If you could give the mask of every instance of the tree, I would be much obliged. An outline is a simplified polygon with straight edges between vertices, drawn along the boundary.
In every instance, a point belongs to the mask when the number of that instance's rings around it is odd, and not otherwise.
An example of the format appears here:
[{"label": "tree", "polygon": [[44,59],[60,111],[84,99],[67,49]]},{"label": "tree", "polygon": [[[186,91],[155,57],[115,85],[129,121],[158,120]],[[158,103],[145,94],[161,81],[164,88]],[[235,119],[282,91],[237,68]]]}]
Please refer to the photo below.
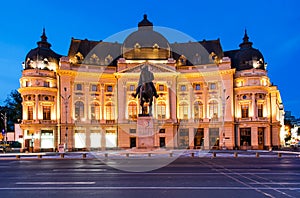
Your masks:
[{"label": "tree", "polygon": [[1,116],[1,124],[0,122],[1,129],[4,129],[5,128],[4,123],[4,119],[3,119],[6,113],[7,121],[7,131],[14,131],[14,125],[15,123],[19,123],[22,119],[22,99],[21,95],[17,90],[13,90],[10,94],[6,99],[5,102],[4,100],[5,105],[0,107]]}]

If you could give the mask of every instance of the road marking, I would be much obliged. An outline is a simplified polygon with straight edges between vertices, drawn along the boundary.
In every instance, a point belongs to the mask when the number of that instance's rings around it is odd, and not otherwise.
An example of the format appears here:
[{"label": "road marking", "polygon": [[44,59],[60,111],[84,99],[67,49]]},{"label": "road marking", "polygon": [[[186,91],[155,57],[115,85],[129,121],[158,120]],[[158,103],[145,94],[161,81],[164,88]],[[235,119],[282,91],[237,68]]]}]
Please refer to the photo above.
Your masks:
[{"label": "road marking", "polygon": [[296,182],[252,182],[248,184],[252,184],[267,185],[300,185],[300,183],[298,182],[294,183]]},{"label": "road marking", "polygon": [[[61,175],[80,174],[88,174],[95,175],[99,174],[104,175],[184,175],[194,176],[205,175],[220,175],[220,173],[218,172],[214,172],[208,173],[210,172],[202,173],[164,173],[166,172],[160,173],[156,173],[138,172],[125,173],[121,172],[84,172],[86,173],[76,172],[70,173],[71,169],[69,172],[62,172],[52,173],[54,172],[48,173],[37,173],[34,175]],[[300,173],[270,173],[254,172],[250,172],[248,173],[238,173],[240,175],[254,175],[252,174],[261,175],[283,175],[300,176]],[[236,175],[238,174],[234,172],[230,173],[227,173],[227,175]]]},{"label": "road marking", "polygon": [[59,171],[64,172],[103,172],[108,170],[106,169],[84,169],[82,168],[78,169],[74,168],[76,169],[53,169],[54,172],[61,172]]},{"label": "road marking", "polygon": [[[59,186],[57,187],[1,187],[0,190],[75,190],[73,189],[80,190],[270,190],[270,188],[268,187],[261,187],[253,188],[236,186],[229,187],[225,186],[223,187],[218,186],[200,187],[194,186],[196,187],[184,186],[175,186],[177,187],[167,186],[164,187],[160,186],[151,186],[153,187],[145,186],[126,186],[114,187],[98,186],[100,187],[94,186],[96,187],[86,186],[87,187],[79,186],[74,187],[72,186]],[[300,188],[283,187],[279,187],[277,188],[273,188],[271,189],[286,190],[300,190]],[[67,182],[70,183],[72,182]]]},{"label": "road marking", "polygon": [[14,184],[21,185],[88,185],[95,184],[95,182],[17,182]]}]

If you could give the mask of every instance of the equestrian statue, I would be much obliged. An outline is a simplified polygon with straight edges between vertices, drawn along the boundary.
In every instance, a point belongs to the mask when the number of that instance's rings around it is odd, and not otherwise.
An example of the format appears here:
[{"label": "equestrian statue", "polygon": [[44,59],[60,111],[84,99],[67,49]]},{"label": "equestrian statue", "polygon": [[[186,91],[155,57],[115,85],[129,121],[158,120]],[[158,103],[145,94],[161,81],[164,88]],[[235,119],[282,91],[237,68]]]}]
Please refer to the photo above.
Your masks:
[{"label": "equestrian statue", "polygon": [[156,89],[152,81],[154,80],[154,76],[152,72],[148,70],[148,66],[146,65],[142,67],[141,68],[141,72],[139,80],[137,90],[136,88],[136,93],[133,93],[132,95],[135,99],[137,96],[139,97],[140,105],[142,109],[142,115],[147,115],[147,107],[143,104],[148,103],[149,103],[149,114],[151,117],[152,113],[152,107],[153,99],[154,95],[157,99],[159,97],[157,93]]}]

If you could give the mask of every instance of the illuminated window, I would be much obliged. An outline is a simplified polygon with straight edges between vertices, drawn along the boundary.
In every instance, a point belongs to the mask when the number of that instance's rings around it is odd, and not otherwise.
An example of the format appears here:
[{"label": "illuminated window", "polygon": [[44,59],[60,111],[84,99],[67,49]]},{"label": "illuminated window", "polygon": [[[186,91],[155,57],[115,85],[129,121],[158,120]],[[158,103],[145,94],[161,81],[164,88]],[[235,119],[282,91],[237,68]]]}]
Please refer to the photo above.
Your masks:
[{"label": "illuminated window", "polygon": [[241,128],[240,131],[240,145],[243,146],[251,146],[251,128]]},{"label": "illuminated window", "polygon": [[31,83],[28,81],[26,81],[26,85],[24,86],[29,87],[31,86]]},{"label": "illuminated window", "polygon": [[137,117],[137,103],[135,102],[130,102],[128,106],[128,117],[131,119],[136,119]]},{"label": "illuminated window", "polygon": [[165,129],[164,128],[160,128],[162,129],[159,129],[159,133],[165,133]]},{"label": "illuminated window", "polygon": [[241,114],[242,118],[248,118],[249,116],[249,105],[248,104],[245,104],[241,105]]},{"label": "illuminated window", "polygon": [[92,103],[91,106],[91,119],[94,120],[100,120],[100,105],[97,103]]},{"label": "illuminated window", "polygon": [[28,106],[27,112],[28,118],[26,119],[30,120],[33,120],[33,106]]},{"label": "illuminated window", "polygon": [[209,114],[210,118],[218,118],[218,102],[214,100],[213,100],[209,102]]},{"label": "illuminated window", "polygon": [[115,114],[114,116],[115,109],[113,108],[115,108],[113,104],[113,103],[110,102],[106,104],[105,107],[105,112],[106,120],[114,120],[115,118]]},{"label": "illuminated window", "polygon": [[43,106],[43,120],[51,120],[51,106]]},{"label": "illuminated window", "polygon": [[258,112],[258,117],[263,117],[263,104],[258,104],[257,108],[259,109],[257,109],[258,111],[257,114]]},{"label": "illuminated window", "polygon": [[84,103],[80,101],[77,101],[75,104],[75,118],[78,119],[83,118],[84,116]]},{"label": "illuminated window", "polygon": [[194,104],[194,117],[195,119],[202,118],[203,118],[203,105],[200,101],[196,101]]},{"label": "illuminated window", "polygon": [[160,119],[165,119],[166,117],[166,106],[165,102],[160,101],[160,102],[157,103],[157,118]]},{"label": "illuminated window", "polygon": [[181,104],[180,102],[179,109],[179,119],[188,119],[188,104],[186,102],[182,102]]}]

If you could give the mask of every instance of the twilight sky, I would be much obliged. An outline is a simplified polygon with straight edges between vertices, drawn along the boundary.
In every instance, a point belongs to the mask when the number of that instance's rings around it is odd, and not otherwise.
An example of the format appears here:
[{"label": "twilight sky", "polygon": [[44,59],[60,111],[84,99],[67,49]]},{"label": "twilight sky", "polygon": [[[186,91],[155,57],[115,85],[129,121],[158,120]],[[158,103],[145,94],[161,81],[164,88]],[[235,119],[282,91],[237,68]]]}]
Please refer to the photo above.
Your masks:
[{"label": "twilight sky", "polygon": [[190,0],[181,1],[175,0],[115,0],[107,1],[87,0],[83,1],[75,0],[45,0],[41,1],[31,0],[22,1],[11,0],[1,2],[0,21],[0,66],[2,70],[0,74],[0,105],[5,100],[10,91],[19,88],[19,79],[21,75],[22,65],[26,55],[29,50],[36,47],[36,42],[40,40],[43,26],[45,27],[48,40],[52,45],[52,49],[59,54],[67,55],[70,43],[72,37],[80,39],[103,40],[112,35],[121,31],[137,27],[137,23],[142,20],[143,14],[147,14],[150,21],[156,26],[168,27],[183,32],[197,40],[207,40],[220,38],[223,51],[239,48],[246,27],[253,46],[261,51],[268,65],[268,73],[273,83],[279,87],[284,104],[285,110],[291,110],[296,117],[300,117],[300,91],[298,77],[300,64],[296,61],[300,51],[300,1],[296,0],[240,0],[224,1],[218,0],[212,1]]}]

